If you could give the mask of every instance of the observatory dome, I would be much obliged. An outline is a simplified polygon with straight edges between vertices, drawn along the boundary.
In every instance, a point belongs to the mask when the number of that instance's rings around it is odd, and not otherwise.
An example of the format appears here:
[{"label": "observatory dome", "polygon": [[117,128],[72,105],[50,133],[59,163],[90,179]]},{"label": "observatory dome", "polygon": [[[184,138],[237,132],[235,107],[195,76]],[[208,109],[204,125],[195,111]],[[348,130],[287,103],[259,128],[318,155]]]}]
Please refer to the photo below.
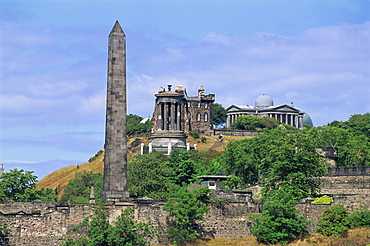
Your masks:
[{"label": "observatory dome", "polygon": [[257,97],[257,99],[255,101],[255,106],[260,108],[263,107],[268,107],[273,106],[273,100],[270,96],[263,94],[261,96]]}]

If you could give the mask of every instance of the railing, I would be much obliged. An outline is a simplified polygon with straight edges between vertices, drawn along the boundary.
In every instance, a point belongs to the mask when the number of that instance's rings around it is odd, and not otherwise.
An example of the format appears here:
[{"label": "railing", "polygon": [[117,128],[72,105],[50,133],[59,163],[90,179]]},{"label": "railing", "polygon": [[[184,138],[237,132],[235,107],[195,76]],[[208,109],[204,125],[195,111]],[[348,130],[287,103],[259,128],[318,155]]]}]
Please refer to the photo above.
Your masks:
[{"label": "railing", "polygon": [[326,176],[370,176],[370,166],[357,166],[355,167],[330,167],[328,168],[328,172]]},{"label": "railing", "polygon": [[230,136],[241,136],[252,137],[256,137],[263,133],[263,131],[244,130],[236,130],[218,129],[214,129],[214,135],[218,135],[220,134]]}]

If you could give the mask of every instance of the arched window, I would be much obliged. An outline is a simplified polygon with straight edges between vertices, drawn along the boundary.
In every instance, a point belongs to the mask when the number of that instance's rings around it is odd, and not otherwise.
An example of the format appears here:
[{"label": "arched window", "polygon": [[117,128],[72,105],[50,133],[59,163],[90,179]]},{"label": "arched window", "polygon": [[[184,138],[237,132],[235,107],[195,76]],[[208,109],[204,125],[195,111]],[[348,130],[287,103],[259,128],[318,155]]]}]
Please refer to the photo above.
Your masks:
[{"label": "arched window", "polygon": [[201,114],[199,113],[198,112],[196,117],[198,122],[199,121],[201,120]]},{"label": "arched window", "polygon": [[204,121],[207,122],[208,120],[208,114],[206,112],[204,115]]}]

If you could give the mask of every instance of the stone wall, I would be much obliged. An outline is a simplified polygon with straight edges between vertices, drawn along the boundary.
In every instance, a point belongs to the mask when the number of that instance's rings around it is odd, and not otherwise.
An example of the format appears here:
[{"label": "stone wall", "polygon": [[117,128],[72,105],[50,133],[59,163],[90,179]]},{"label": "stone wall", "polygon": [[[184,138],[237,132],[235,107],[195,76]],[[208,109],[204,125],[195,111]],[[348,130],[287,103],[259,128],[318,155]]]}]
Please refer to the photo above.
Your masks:
[{"label": "stone wall", "polygon": [[[82,235],[71,230],[76,226],[86,217],[92,214],[92,206],[88,204],[67,204],[37,201],[31,202],[20,202],[9,201],[0,203],[0,218],[9,228],[11,233],[10,240],[10,245],[34,246],[39,245],[59,245],[64,242],[63,238],[70,237],[76,238]],[[218,207],[212,205],[210,211],[205,215],[206,221],[199,223],[198,231],[201,236],[219,238],[240,238],[250,235],[251,222],[246,215],[260,213],[262,204],[255,203],[251,200],[252,193],[238,194],[218,191],[217,197],[229,198],[231,202],[222,204]],[[331,205],[322,205],[310,204],[314,199],[308,199],[297,205],[302,215],[306,217],[311,221],[310,228],[311,232],[315,231],[319,218],[326,207],[333,205],[342,204],[348,212],[352,212],[361,205],[370,206],[370,195],[368,186],[369,182],[368,176],[328,176],[323,178],[323,190],[328,192],[323,194],[331,194],[334,201]],[[165,201],[148,199],[128,199],[128,201],[105,206],[113,221],[126,207],[133,207],[135,211],[135,218],[139,221],[151,221],[159,230],[159,236],[152,243],[160,242],[165,240],[165,233],[169,222],[167,218],[168,214],[163,208]]]}]

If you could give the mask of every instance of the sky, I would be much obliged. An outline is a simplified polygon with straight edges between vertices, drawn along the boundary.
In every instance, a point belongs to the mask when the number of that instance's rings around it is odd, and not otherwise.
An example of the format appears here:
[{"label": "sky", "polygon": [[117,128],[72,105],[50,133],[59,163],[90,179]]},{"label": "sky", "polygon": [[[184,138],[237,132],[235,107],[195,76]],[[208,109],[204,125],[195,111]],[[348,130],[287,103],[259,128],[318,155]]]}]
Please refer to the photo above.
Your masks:
[{"label": "sky", "polygon": [[274,105],[291,104],[308,113],[316,126],[325,125],[335,120],[345,121],[352,115],[370,112],[370,0],[310,0],[304,1],[286,0],[127,0],[0,0],[0,161],[7,171],[15,168],[35,171],[39,179],[64,166],[84,163],[104,146],[108,35],[118,19],[126,35],[127,45],[127,84],[128,112],[145,118],[153,115],[155,95],[159,87],[169,84],[185,86],[189,96],[196,96],[200,83],[204,86],[206,94],[216,94],[216,102],[227,108],[232,105],[253,105],[258,96],[265,94],[273,98]]}]

